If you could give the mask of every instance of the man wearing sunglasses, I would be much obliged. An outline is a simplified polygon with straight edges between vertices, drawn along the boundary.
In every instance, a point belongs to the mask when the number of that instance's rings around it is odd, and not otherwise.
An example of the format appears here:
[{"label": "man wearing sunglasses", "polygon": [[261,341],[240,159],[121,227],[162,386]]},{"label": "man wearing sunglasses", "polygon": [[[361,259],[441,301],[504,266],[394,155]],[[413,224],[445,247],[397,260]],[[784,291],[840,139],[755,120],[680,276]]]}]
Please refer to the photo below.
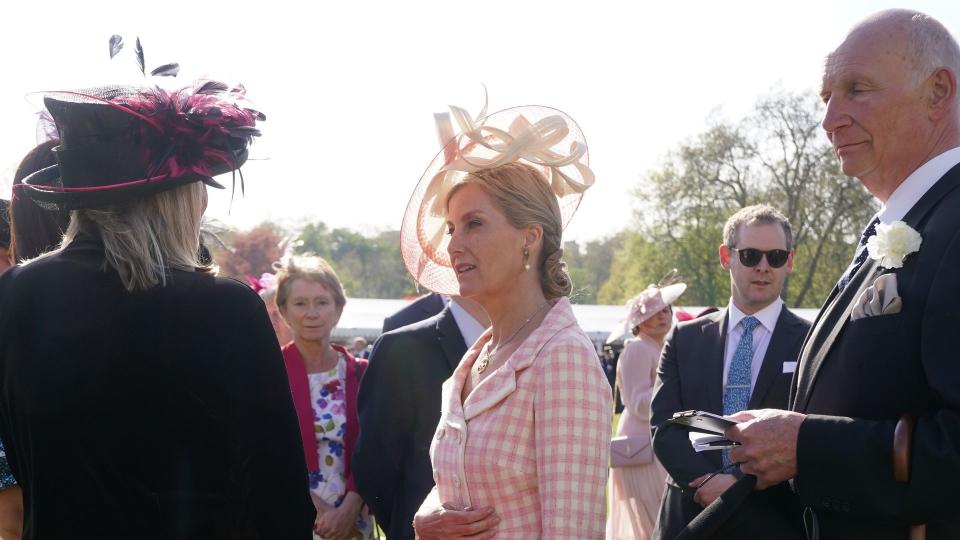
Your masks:
[{"label": "man wearing sunglasses", "polygon": [[[677,326],[667,338],[661,358],[652,406],[655,453],[669,474],[654,538],[671,540],[703,509],[734,483],[740,473],[724,451],[694,452],[686,428],[666,422],[676,411],[697,410],[729,415],[746,409],[786,407],[791,379],[802,342],[810,324],[788,311],[780,297],[784,283],[793,266],[792,231],[789,222],[780,212],[763,204],[742,209],[729,218],[724,227],[723,243],[719,248],[719,264],[730,273],[731,295],[727,308]],[[802,538],[801,514],[786,483],[766,492],[753,494],[719,534],[718,538]],[[723,471],[710,479],[712,472]]]},{"label": "man wearing sunglasses", "polygon": [[[960,46],[947,29],[932,17],[911,10],[889,10],[874,15],[855,26],[825,61],[821,95],[826,106],[822,125],[845,174],[858,179],[883,206],[865,230],[850,264],[827,299],[805,343],[791,393],[791,410],[752,411],[738,416],[739,424],[727,430],[727,436],[744,444],[730,452],[745,473],[756,474],[758,489],[792,478],[811,533],[818,528],[820,538],[887,540],[924,537],[928,540],[960,538],[960,507],[952,488],[960,482],[960,332],[957,325],[960,284]],[[894,241],[897,234],[919,236],[920,245]]]}]

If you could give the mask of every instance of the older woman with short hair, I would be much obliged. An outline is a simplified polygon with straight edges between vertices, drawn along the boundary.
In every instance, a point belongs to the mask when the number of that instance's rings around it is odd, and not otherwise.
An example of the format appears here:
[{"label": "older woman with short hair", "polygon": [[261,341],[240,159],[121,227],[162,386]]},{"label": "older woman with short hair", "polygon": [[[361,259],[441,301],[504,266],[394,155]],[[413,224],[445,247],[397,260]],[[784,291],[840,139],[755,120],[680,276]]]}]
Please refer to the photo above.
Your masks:
[{"label": "older woman with short hair", "polygon": [[311,256],[293,257],[283,260],[277,276],[276,304],[294,339],[282,348],[290,385],[298,415],[310,486],[310,493],[316,509],[314,532],[319,538],[334,540],[372,537],[373,523],[355,489],[351,467],[351,455],[359,430],[356,400],[360,380],[367,365],[367,360],[355,358],[343,347],[329,341],[347,301],[341,283],[332,267],[323,258]]},{"label": "older woman with short hair", "polygon": [[593,345],[577,324],[567,297],[573,287],[562,260],[562,231],[593,178],[586,164],[586,148],[576,124],[562,112],[542,107],[513,108],[474,120],[461,110],[453,109],[464,133],[452,141],[425,174],[408,207],[401,241],[408,269],[422,285],[434,291],[460,295],[479,302],[490,317],[492,325],[467,352],[443,389],[442,414],[431,449],[436,485],[414,518],[415,533],[423,540],[466,538],[531,539],[600,539],[603,535],[605,512],[604,492],[611,418],[611,393]]}]

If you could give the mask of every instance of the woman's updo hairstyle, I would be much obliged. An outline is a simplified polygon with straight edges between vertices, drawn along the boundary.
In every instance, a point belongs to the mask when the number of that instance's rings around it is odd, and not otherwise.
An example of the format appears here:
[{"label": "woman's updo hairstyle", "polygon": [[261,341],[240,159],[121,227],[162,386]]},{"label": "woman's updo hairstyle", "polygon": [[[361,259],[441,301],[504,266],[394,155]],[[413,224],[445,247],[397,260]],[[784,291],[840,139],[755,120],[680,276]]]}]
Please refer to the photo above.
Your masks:
[{"label": "woman's updo hairstyle", "polygon": [[560,209],[556,197],[542,173],[530,166],[519,162],[512,162],[472,172],[450,191],[446,201],[463,185],[474,184],[481,188],[504,214],[510,224],[518,229],[537,224],[543,228],[542,247],[536,266],[542,290],[547,300],[570,295],[572,284],[562,257],[562,221]]}]

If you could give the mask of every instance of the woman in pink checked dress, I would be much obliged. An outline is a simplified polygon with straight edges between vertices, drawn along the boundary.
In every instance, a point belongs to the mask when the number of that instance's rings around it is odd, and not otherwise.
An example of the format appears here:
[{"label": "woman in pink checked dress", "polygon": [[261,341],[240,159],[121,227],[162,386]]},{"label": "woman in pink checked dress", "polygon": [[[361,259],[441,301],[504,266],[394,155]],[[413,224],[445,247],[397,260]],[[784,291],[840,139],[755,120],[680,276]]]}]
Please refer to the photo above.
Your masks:
[{"label": "woman in pink checked dress", "polygon": [[423,540],[461,538],[540,539],[602,539],[604,528],[606,471],[611,418],[611,393],[592,344],[578,326],[567,297],[572,287],[561,258],[561,231],[578,204],[581,194],[593,183],[582,135],[574,122],[562,112],[537,106],[511,109],[473,120],[460,109],[452,109],[463,131],[430,166],[408,207],[401,239],[405,260],[413,276],[428,289],[475,299],[491,317],[492,327],[472,346],[443,388],[442,414],[430,452],[436,484],[413,519],[417,536]]}]

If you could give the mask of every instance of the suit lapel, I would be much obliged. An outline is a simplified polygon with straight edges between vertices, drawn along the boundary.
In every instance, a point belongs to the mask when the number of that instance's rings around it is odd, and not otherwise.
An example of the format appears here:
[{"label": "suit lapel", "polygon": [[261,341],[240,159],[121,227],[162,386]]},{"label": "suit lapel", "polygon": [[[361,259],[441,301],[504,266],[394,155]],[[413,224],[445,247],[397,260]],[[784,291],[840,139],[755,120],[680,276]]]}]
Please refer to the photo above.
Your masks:
[{"label": "suit lapel", "polygon": [[803,327],[800,323],[790,312],[787,307],[783,306],[770,339],[769,345],[762,361],[761,367],[749,401],[748,408],[755,409],[760,405],[779,375],[783,373],[783,361],[794,360],[787,357],[790,345],[797,337],[798,328]]},{"label": "suit lapel", "polygon": [[[869,258],[855,275],[848,286],[838,295],[835,290],[832,296],[835,302],[827,307],[827,314],[822,317],[823,321],[821,326],[819,317],[814,330],[803,347],[796,394],[793,405],[796,410],[805,410],[818,372],[841,330],[848,321],[856,300],[864,289],[871,284],[877,268],[877,262]],[[944,197],[960,185],[960,165],[956,165],[949,171],[921,197],[905,216],[903,221],[918,231],[922,232],[922,225],[930,213]]]},{"label": "suit lapel", "polygon": [[797,398],[800,381],[804,378],[805,367],[809,364],[809,357],[812,350],[814,350],[813,344],[817,343],[821,336],[821,332],[830,312],[834,309],[835,303],[839,294],[839,288],[835,285],[827,299],[819,310],[814,320],[810,330],[804,339],[800,351],[797,369],[791,382],[790,394],[788,404],[791,410],[795,410],[794,406]]},{"label": "suit lapel", "polygon": [[723,310],[721,317],[704,326],[703,330],[705,339],[699,357],[707,359],[706,384],[707,388],[708,404],[711,411],[722,412],[723,408],[722,398],[723,388],[723,373],[726,338],[728,331],[729,308]]},{"label": "suit lapel", "polygon": [[859,269],[843,291],[837,295],[836,300],[829,308],[830,313],[825,317],[823,326],[818,329],[818,336],[810,340],[811,350],[808,357],[804,358],[803,372],[800,378],[797,396],[797,401],[802,411],[806,409],[811,391],[815,383],[817,375],[824,360],[827,356],[840,332],[848,320],[857,298],[861,295],[862,291],[872,283],[871,277],[875,275],[877,268],[876,261],[869,259]]},{"label": "suit lapel", "polygon": [[436,325],[437,338],[443,351],[446,360],[450,368],[451,372],[456,368],[466,351],[467,346],[457,323],[449,306],[447,306],[441,312]]}]

